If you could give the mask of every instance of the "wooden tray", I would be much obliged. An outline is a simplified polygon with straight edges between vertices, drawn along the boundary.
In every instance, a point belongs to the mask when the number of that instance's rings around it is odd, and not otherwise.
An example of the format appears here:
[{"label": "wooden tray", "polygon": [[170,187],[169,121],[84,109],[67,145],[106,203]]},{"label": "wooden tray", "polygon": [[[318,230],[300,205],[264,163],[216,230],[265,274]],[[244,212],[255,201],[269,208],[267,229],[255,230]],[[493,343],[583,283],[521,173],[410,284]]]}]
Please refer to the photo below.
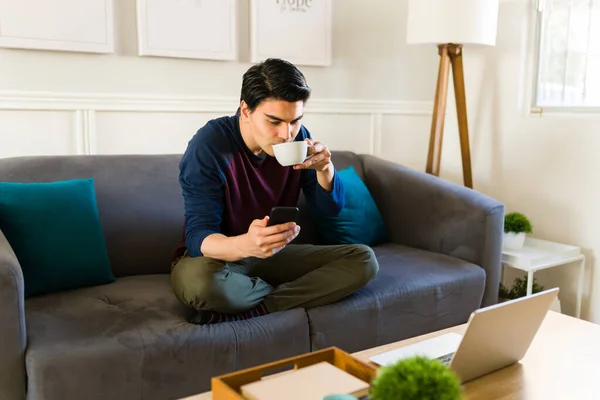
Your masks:
[{"label": "wooden tray", "polygon": [[270,373],[274,370],[285,368],[289,370],[293,370],[321,362],[328,362],[356,377],[370,384],[375,377],[378,369],[358,359],[336,347],[331,347],[325,349],[277,361],[255,367],[242,370],[212,378],[211,383],[213,400],[245,400],[240,391],[240,386],[253,382],[269,378],[265,373]]}]

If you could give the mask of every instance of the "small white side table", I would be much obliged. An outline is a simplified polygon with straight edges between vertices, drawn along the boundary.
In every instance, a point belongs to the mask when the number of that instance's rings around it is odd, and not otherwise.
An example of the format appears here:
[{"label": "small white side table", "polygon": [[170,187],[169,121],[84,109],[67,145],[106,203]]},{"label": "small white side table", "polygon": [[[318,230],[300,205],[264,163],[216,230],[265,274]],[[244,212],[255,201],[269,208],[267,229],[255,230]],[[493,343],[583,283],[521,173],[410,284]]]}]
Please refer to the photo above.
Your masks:
[{"label": "small white side table", "polygon": [[502,249],[502,259],[501,282],[503,282],[504,274],[504,265],[527,272],[527,295],[531,295],[533,286],[533,278],[536,271],[574,262],[579,262],[579,272],[577,288],[577,296],[576,317],[580,319],[584,272],[585,258],[579,247],[540,239],[528,236],[522,248],[517,250],[507,249]]}]

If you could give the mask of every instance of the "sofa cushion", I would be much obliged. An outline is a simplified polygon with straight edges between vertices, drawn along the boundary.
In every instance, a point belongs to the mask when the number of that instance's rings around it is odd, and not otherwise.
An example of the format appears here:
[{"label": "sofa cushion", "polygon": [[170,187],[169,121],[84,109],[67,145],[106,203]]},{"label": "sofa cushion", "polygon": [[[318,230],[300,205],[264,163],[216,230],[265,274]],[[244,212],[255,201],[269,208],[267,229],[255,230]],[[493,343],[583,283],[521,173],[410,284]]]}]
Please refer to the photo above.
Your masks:
[{"label": "sofa cushion", "polygon": [[154,154],[105,155],[71,155],[31,156],[0,159],[0,181],[19,182],[46,182],[90,177],[94,179],[97,204],[113,272],[118,277],[140,274],[169,273],[173,251],[181,239],[184,218],[183,200],[178,180],[180,154]]},{"label": "sofa cushion", "polygon": [[374,200],[365,184],[352,165],[342,170],[337,172],[344,186],[345,198],[345,206],[338,215],[334,216],[317,214],[316,222],[320,237],[320,243],[328,245],[347,244],[365,244],[371,246],[387,241],[388,230]]},{"label": "sofa cushion", "polygon": [[380,266],[378,274],[369,284],[345,299],[332,304],[307,310],[310,325],[312,350],[322,349],[331,346],[337,346],[348,352],[354,352],[404,339],[466,322],[471,312],[480,307],[485,283],[485,274],[483,269],[478,266],[460,259],[394,244],[384,244],[373,248]]},{"label": "sofa cushion", "polygon": [[25,297],[80,287],[110,283],[114,281],[103,232],[98,213],[93,179],[78,179],[65,181],[29,183],[13,182],[0,182],[0,226],[16,255],[23,270]]},{"label": "sofa cushion", "polygon": [[[301,244],[315,244],[319,243],[319,234],[314,213],[308,209],[306,199],[302,191],[299,198],[298,206],[300,209],[300,213],[298,223],[302,228],[299,235],[294,241],[294,243]],[[347,151],[332,151],[332,161],[337,171],[340,171],[349,167],[352,166],[358,176],[363,180],[365,179],[361,156],[353,152]]]},{"label": "sofa cushion", "polygon": [[212,376],[298,354],[309,351],[308,324],[304,310],[298,309],[273,314],[249,320],[203,326],[191,324],[186,321],[195,313],[177,301],[172,292],[168,274],[120,278],[111,284],[42,296],[26,300],[28,343],[26,362],[28,378],[28,398],[49,400],[73,398],[98,399],[154,399],[179,398],[210,390],[210,380]]}]

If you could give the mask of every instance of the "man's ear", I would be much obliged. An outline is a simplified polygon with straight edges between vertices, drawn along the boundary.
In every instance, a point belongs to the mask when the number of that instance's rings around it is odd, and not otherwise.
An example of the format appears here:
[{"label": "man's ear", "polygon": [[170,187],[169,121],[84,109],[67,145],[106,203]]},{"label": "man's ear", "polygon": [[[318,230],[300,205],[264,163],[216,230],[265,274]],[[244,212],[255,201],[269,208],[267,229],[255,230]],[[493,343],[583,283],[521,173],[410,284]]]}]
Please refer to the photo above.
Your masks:
[{"label": "man's ear", "polygon": [[242,118],[245,122],[249,121],[251,112],[247,103],[243,100],[242,100],[240,104],[240,114]]}]

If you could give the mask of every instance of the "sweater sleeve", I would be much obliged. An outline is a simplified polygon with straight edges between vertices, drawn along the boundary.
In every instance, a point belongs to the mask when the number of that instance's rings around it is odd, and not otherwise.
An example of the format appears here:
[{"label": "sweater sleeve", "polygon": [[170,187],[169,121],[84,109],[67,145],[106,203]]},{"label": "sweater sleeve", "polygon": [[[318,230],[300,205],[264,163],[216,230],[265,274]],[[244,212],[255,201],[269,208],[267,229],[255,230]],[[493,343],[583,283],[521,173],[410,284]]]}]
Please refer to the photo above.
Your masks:
[{"label": "sweater sleeve", "polygon": [[221,233],[220,229],[224,205],[224,177],[212,152],[210,144],[202,140],[202,136],[198,135],[190,142],[180,162],[180,168],[179,181],[181,186],[184,203],[185,221],[185,240],[188,253],[191,257],[203,256],[200,249],[205,238],[212,234]]},{"label": "sweater sleeve", "polygon": [[[337,170],[334,171],[333,188],[331,192],[326,192],[320,185],[317,180],[316,171],[313,169],[302,170],[302,188],[308,203],[317,213],[326,215],[335,216],[339,214],[344,207],[345,203],[345,196],[344,187]],[[310,133],[305,127],[301,127],[302,131],[299,140],[304,140],[305,137],[311,139]]]}]

